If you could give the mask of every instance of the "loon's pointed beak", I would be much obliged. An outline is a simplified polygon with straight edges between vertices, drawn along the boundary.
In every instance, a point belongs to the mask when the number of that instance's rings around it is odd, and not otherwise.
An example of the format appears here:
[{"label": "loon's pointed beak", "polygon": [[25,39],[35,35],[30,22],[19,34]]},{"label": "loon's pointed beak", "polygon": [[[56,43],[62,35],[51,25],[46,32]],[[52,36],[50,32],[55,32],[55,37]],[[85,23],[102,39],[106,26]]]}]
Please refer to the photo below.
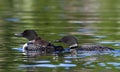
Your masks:
[{"label": "loon's pointed beak", "polygon": [[22,37],[23,36],[22,33],[17,33],[19,34],[15,33],[17,34],[13,34],[18,37]]}]

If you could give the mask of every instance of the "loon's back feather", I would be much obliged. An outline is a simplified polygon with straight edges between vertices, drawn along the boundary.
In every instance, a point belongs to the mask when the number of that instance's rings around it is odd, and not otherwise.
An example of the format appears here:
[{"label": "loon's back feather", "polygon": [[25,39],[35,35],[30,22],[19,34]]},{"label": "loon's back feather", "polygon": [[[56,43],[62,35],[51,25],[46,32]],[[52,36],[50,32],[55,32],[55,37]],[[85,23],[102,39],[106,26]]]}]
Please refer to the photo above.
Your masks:
[{"label": "loon's back feather", "polygon": [[78,49],[81,51],[110,51],[115,49],[111,48],[105,46],[94,44],[84,44],[86,45],[81,45]]}]

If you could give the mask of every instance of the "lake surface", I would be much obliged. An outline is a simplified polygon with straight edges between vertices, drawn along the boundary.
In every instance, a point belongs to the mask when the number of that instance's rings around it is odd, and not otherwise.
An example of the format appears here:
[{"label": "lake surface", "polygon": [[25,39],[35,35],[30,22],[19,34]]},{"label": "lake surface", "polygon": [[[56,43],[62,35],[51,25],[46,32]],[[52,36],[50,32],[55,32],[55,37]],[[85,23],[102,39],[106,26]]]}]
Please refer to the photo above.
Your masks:
[{"label": "lake surface", "polygon": [[[119,33],[120,27],[120,0],[104,0],[106,1],[100,0],[37,0],[39,1],[33,0],[0,0],[0,72],[119,72],[120,70],[120,31]],[[17,37],[13,34],[18,33],[23,31],[27,29],[32,29],[36,31],[40,37],[51,42],[56,45],[61,45],[65,47],[63,48],[67,48],[69,47],[61,43],[57,44],[53,42],[55,40],[67,35],[71,35],[75,36],[78,40],[79,41],[79,45],[84,44],[92,43],[95,44],[99,44],[110,47],[116,49],[115,51],[111,52],[100,53],[92,52],[85,52],[79,53],[77,57],[72,57],[68,54],[57,59],[52,59],[55,57],[51,55],[40,56],[36,58],[28,58],[25,56],[20,52],[16,50],[14,50],[14,48],[18,48],[22,45],[28,41],[24,38],[20,37]]]}]

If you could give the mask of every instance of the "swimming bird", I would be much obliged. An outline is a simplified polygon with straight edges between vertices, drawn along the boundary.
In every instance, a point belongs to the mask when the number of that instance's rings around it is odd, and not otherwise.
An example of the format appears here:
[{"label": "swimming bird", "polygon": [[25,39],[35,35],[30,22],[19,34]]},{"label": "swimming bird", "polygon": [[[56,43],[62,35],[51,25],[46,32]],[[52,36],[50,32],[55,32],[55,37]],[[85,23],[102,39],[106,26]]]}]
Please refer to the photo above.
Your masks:
[{"label": "swimming bird", "polygon": [[59,53],[63,51],[63,47],[61,46],[56,46],[45,40],[39,37],[38,37],[37,33],[33,30],[26,30],[21,33],[16,34],[14,35],[24,37],[28,39],[28,42],[26,43],[22,46],[24,55],[31,56],[32,57],[42,55],[55,54],[59,55]]},{"label": "swimming bird", "polygon": [[54,41],[56,42],[60,42],[64,43],[68,45],[70,49],[71,55],[76,55],[78,51],[100,51],[98,52],[105,51],[113,51],[114,49],[113,48],[109,48],[109,47],[96,44],[84,44],[80,46],[78,46],[78,42],[77,38],[73,37],[75,36],[70,35],[66,36],[65,36],[60,39]]}]

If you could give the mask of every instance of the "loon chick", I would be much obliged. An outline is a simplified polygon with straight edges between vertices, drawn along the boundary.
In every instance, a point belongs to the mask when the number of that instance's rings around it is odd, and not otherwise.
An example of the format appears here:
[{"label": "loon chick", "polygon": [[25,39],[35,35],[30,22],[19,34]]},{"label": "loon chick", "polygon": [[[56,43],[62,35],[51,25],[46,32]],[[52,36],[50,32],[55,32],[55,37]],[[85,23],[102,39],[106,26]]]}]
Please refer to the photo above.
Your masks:
[{"label": "loon chick", "polygon": [[104,46],[96,44],[86,44],[79,46],[78,47],[78,42],[76,38],[74,36],[68,35],[70,36],[65,36],[60,39],[55,41],[56,42],[62,42],[68,45],[70,49],[70,51],[72,54],[70,55],[76,55],[77,53],[77,51],[112,51],[115,49]]},{"label": "loon chick", "polygon": [[45,40],[40,38],[41,37],[38,37],[37,33],[33,30],[26,30],[23,32],[18,34],[14,34],[17,36],[21,36],[27,38],[29,41],[28,42],[24,44],[22,48],[23,48],[23,53],[28,56],[32,56],[31,57],[40,55],[53,54],[53,53],[60,54],[55,52],[57,51],[58,52],[62,52],[63,51],[63,47],[61,46],[56,46]]}]

